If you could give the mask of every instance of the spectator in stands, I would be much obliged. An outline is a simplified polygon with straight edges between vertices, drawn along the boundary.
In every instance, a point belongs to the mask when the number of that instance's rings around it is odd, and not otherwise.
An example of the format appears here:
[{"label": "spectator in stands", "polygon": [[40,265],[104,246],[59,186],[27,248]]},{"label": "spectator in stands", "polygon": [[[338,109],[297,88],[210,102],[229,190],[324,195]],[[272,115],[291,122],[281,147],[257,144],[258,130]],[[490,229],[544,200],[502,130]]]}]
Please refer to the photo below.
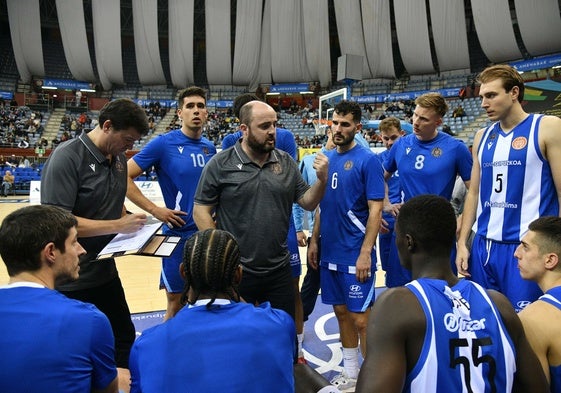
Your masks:
[{"label": "spectator in stands", "polygon": [[14,186],[15,178],[11,171],[10,170],[6,170],[4,176],[3,175],[2,188],[2,195],[3,197],[7,197],[10,190],[12,190]]},{"label": "spectator in stands", "polygon": [[28,160],[27,156],[23,156],[18,165],[19,168],[30,168],[31,166],[29,159]]},{"label": "spectator in stands", "polygon": [[135,141],[148,133],[148,123],[144,111],[130,99],[117,99],[104,105],[99,114],[99,125],[88,133],[83,132],[80,136],[63,143],[61,147],[52,152],[42,170],[41,183],[41,203],[58,206],[73,213],[78,219],[78,236],[88,253],[80,258],[80,275],[79,280],[56,287],[67,296],[95,304],[110,320],[115,337],[116,363],[119,370],[119,387],[123,389],[129,386],[128,365],[130,349],[135,338],[135,329],[131,319],[123,288],[113,258],[97,260],[97,255],[116,233],[134,233],[146,224],[146,215],[138,213],[126,214],[124,203],[127,187],[127,167],[125,151],[132,148]]},{"label": "spectator in stands", "polygon": [[82,93],[80,89],[76,89],[75,94],[75,106],[77,107],[81,106]]},{"label": "spectator in stands", "polygon": [[544,293],[538,300],[527,306],[518,314],[522,322],[529,341],[540,362],[551,387],[551,392],[557,393],[561,392],[561,328],[561,217],[545,216],[537,219],[529,224],[529,231],[525,234],[515,252],[522,278],[536,282]]},{"label": "spectator in stands", "polygon": [[[206,104],[207,90],[194,86],[183,90],[178,94],[177,114],[182,120],[181,128],[169,132],[153,139],[138,153],[128,160],[128,178],[127,197],[140,208],[167,224],[163,229],[164,233],[180,237],[181,241],[171,256],[162,259],[162,269],[160,283],[160,288],[166,290],[167,305],[164,321],[172,317],[183,307],[180,301],[183,284],[179,271],[182,255],[183,244],[197,229],[192,215],[193,197],[203,168],[216,153],[216,148],[208,139],[202,136],[203,129],[207,122],[208,110]],[[134,183],[134,179],[152,167],[156,168],[157,175],[164,199],[165,206],[158,206],[143,194],[138,186]]]},{"label": "spectator in stands", "polygon": [[21,139],[20,140],[18,144],[18,148],[28,148],[30,145],[28,139],[29,141],[29,137],[27,136]]},{"label": "spectator in stands", "polygon": [[[464,206],[461,234],[458,240],[458,255],[456,263],[458,271],[487,288],[499,290],[509,298],[518,312],[543,294],[537,283],[521,279],[514,252],[530,222],[543,215],[560,216],[561,163],[561,118],[554,116],[545,116],[525,112],[522,103],[525,88],[523,79],[516,69],[507,65],[497,65],[486,68],[479,76],[481,103],[490,120],[495,122],[489,127],[479,130],[474,138],[473,155],[472,185],[469,189]],[[474,223],[476,234],[470,249],[466,245]]]},{"label": "spectator in stands", "polygon": [[117,393],[117,374],[114,357],[114,339],[108,319],[93,305],[70,299],[54,290],[56,284],[66,280],[76,280],[79,275],[79,257],[87,253],[77,239],[77,220],[70,212],[51,206],[34,205],[19,209],[6,216],[0,228],[0,254],[8,270],[9,284],[0,287],[0,345],[2,349],[0,360],[0,392],[86,392]]},{"label": "spectator in stands", "polygon": [[458,105],[453,111],[452,116],[454,118],[462,117],[466,116],[466,114],[464,108],[463,109],[462,105]]},{"label": "spectator in stands", "polygon": [[454,211],[447,199],[433,195],[421,195],[408,200],[402,207],[396,221],[397,244],[403,265],[412,271],[413,281],[402,287],[387,289],[377,300],[373,307],[368,326],[368,351],[359,376],[356,392],[382,392],[386,393],[409,392],[548,392],[547,383],[538,361],[529,344],[520,321],[506,298],[496,291],[487,291],[471,281],[461,280],[451,269],[449,258],[454,245],[456,224]]},{"label": "spectator in stands", "polygon": [[[182,302],[189,305],[179,311],[175,317],[162,324],[147,330],[136,340],[131,353],[131,393],[144,392],[294,392],[293,364],[294,324],[289,315],[265,302],[256,307],[243,302],[238,291],[243,272],[240,262],[240,250],[234,236],[224,230],[209,229],[196,233],[186,242],[181,267],[181,273],[185,280]],[[199,364],[193,362],[202,357],[209,360]]]}]

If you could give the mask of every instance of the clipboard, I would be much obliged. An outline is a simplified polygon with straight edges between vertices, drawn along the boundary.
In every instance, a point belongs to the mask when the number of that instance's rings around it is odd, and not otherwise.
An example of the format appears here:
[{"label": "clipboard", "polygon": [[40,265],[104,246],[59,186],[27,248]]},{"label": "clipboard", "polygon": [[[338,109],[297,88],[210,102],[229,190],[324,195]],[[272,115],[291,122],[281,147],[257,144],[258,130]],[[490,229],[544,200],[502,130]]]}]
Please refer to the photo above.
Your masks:
[{"label": "clipboard", "polygon": [[181,238],[178,236],[166,235],[159,232],[163,224],[160,221],[146,225],[139,231],[131,234],[117,234],[99,253],[95,259],[100,259],[111,258],[128,255],[152,256],[159,257],[169,257],[178,245]]}]

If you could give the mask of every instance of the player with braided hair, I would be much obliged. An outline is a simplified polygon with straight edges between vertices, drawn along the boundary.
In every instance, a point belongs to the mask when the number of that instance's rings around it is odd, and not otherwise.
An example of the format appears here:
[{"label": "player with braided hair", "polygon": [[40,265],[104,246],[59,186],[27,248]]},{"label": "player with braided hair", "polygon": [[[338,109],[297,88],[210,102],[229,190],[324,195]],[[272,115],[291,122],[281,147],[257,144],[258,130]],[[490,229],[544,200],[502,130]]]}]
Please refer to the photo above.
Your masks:
[{"label": "player with braided hair", "polygon": [[[237,288],[237,282],[241,279],[235,275],[241,275],[240,255],[238,245],[233,236],[228,232],[220,230],[206,230],[194,234],[185,245],[182,268],[185,281],[185,287],[182,297],[182,303],[193,305],[201,296],[208,295],[211,299],[207,304],[207,308],[211,307],[217,297],[222,294],[231,300],[238,302],[240,298]],[[192,292],[188,293],[191,287]]]},{"label": "player with braided hair", "polygon": [[235,238],[228,232],[216,229],[208,229],[196,233],[186,241],[180,271],[186,282],[181,301],[188,306],[181,309],[174,318],[145,331],[136,341],[131,352],[130,363],[132,381],[131,392],[194,391],[262,392],[294,392],[293,357],[296,339],[293,319],[284,311],[272,308],[268,301],[257,306],[241,302],[237,289],[242,276],[238,244]]}]

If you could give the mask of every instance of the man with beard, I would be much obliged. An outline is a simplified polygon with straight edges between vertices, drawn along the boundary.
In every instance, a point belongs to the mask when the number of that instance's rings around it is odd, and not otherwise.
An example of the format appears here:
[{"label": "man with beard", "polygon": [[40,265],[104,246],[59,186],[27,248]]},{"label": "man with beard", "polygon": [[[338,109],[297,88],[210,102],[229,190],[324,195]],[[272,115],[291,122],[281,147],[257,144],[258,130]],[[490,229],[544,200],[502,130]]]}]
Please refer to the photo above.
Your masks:
[{"label": "man with beard", "polygon": [[[308,260],[313,268],[320,266],[321,295],[323,303],[332,305],[339,325],[341,342],[343,349],[343,371],[330,382],[340,390],[344,390],[354,387],[359,370],[359,337],[363,356],[366,350],[366,328],[370,307],[374,299],[374,288],[376,265],[375,243],[380,226],[385,189],[382,165],[377,157],[372,151],[356,144],[354,137],[362,128],[361,120],[362,114],[360,106],[354,102],[344,100],[335,105],[331,129],[333,142],[337,148],[326,153],[329,160],[328,186],[316,215],[316,220],[308,249]],[[318,262],[317,252],[321,235],[321,258]]]},{"label": "man with beard", "polygon": [[303,179],[296,163],[287,153],[275,148],[277,115],[274,109],[267,104],[259,101],[251,101],[240,109],[240,125],[243,135],[233,148],[222,151],[210,160],[204,169],[196,191],[193,215],[199,230],[216,227],[230,232],[236,237],[240,247],[243,276],[239,289],[241,296],[249,303],[258,304],[269,301],[273,307],[284,310],[294,318],[295,304],[290,264],[290,257],[286,242],[290,216],[294,201],[307,210],[313,210],[323,196],[327,179],[328,162],[324,154],[318,153],[315,162],[318,180],[311,188]]}]

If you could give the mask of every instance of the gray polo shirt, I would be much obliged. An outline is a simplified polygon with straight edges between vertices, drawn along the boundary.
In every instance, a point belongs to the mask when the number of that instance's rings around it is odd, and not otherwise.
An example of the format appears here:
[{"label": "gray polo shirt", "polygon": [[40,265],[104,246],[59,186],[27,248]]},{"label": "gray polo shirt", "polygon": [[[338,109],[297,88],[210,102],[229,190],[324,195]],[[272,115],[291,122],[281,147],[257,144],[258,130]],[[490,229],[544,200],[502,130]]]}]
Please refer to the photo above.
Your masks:
[{"label": "gray polo shirt", "polygon": [[240,247],[241,261],[244,269],[254,274],[266,274],[290,263],[286,240],[293,203],[299,200],[309,188],[299,172],[296,162],[286,153],[277,149],[273,150],[268,161],[261,167],[250,160],[241,147],[241,139],[231,148],[220,152],[209,161],[203,171],[195,195],[195,203],[202,205],[216,205],[217,228],[231,232],[236,238]]},{"label": "gray polo shirt", "polygon": [[[109,220],[121,218],[127,187],[127,174],[126,155],[120,154],[114,158],[111,162],[103,155],[86,134],[82,133],[79,137],[60,144],[51,154],[42,171],[41,184],[41,203],[58,206],[67,210],[80,217],[99,220]],[[56,288],[66,291],[90,288],[104,284],[114,278],[117,274],[114,259],[95,260],[96,255],[111,239],[115,235],[107,235],[93,237],[79,238],[80,243],[88,252],[80,260],[79,280]]]}]

